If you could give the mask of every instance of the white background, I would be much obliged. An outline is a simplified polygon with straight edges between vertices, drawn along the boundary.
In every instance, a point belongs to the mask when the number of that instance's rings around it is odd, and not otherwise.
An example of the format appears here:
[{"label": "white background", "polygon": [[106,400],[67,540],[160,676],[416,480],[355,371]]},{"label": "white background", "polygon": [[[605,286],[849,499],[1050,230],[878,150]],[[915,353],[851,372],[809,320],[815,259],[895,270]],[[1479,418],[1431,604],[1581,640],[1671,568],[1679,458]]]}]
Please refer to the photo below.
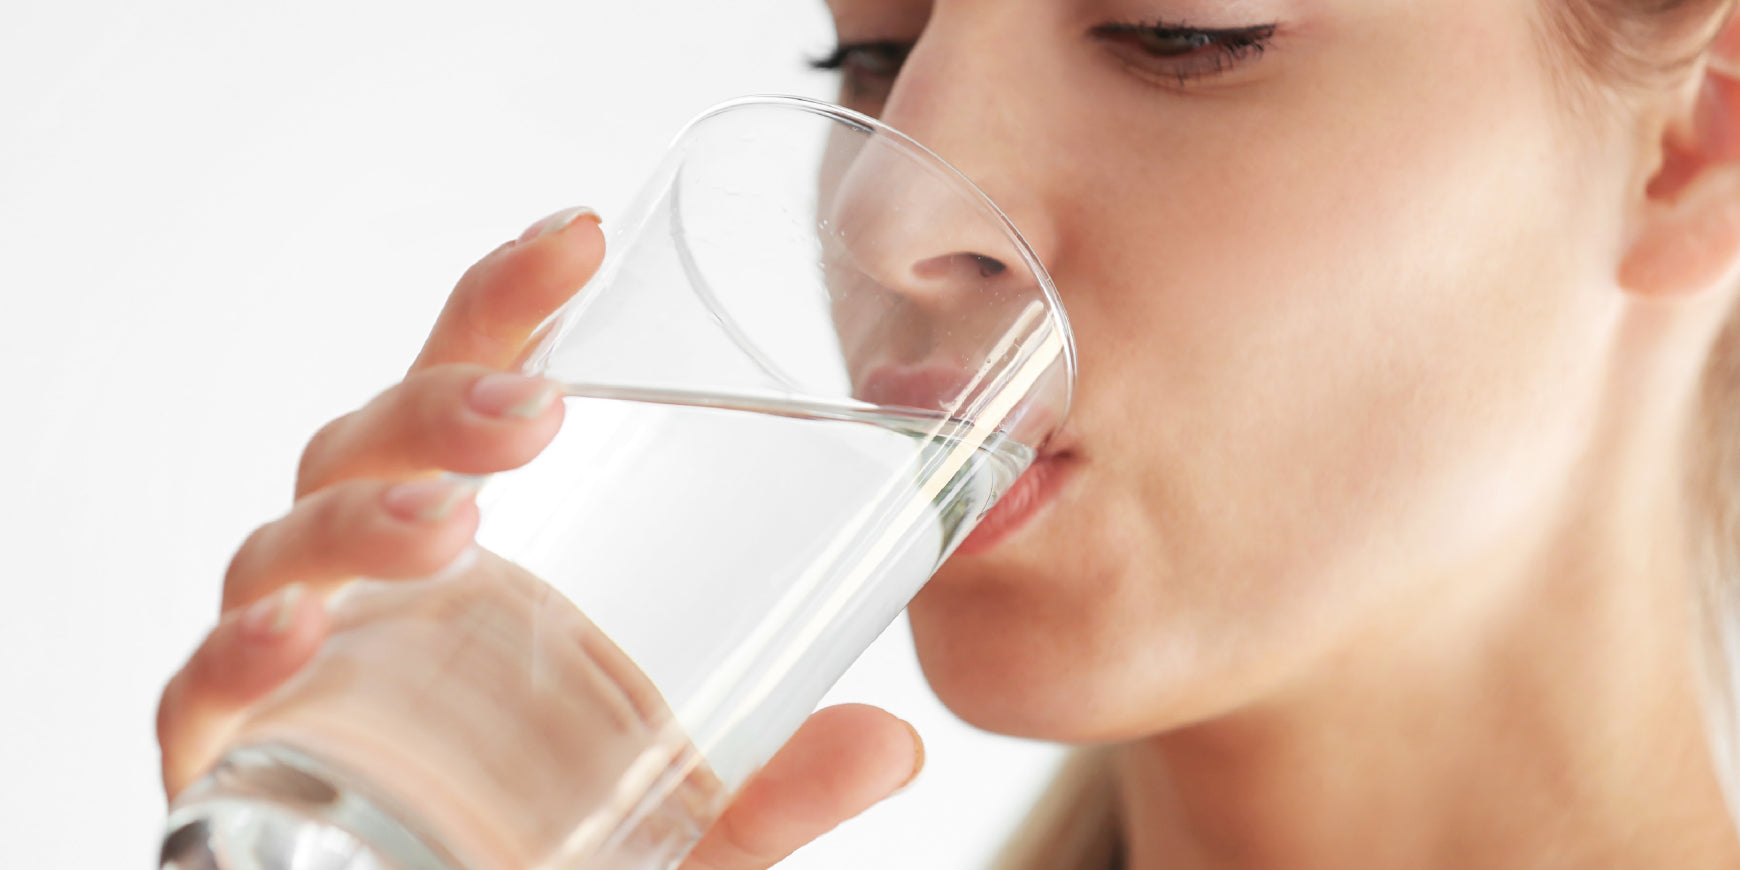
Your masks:
[{"label": "white background", "polygon": [[[576,203],[618,211],[681,122],[714,101],[749,92],[828,93],[829,81],[801,64],[830,43],[821,0],[564,0],[493,3],[307,0],[297,3],[6,0],[0,12],[0,363],[4,364],[0,446],[13,478],[0,501],[0,543],[5,550],[0,627],[0,864],[22,868],[151,868],[162,812],[151,723],[158,689],[213,620],[219,576],[229,553],[251,527],[283,511],[300,442],[321,423],[390,384],[408,363],[452,282],[470,262],[545,213]],[[913,788],[781,865],[799,868],[969,868],[980,865],[1048,772],[1056,750],[977,734],[951,719],[921,683],[903,631],[893,631],[864,658],[832,698],[876,702],[915,722],[929,738],[930,768]]]}]

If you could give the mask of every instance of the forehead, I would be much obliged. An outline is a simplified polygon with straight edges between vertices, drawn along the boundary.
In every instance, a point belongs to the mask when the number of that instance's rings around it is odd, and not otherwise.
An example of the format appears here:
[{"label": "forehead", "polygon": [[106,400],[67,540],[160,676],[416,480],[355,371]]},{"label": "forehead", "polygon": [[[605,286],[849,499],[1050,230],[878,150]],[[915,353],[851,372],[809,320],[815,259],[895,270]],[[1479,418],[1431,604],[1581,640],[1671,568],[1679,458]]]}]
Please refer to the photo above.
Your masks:
[{"label": "forehead", "polygon": [[1024,4],[1096,12],[1110,16],[1208,20],[1221,17],[1295,15],[1308,13],[1323,5],[1359,6],[1364,5],[1426,4],[1436,0],[823,0],[831,12],[841,23],[855,23],[864,19],[883,17],[925,18],[936,7],[982,7]]},{"label": "forehead", "polygon": [[877,25],[890,20],[923,22],[929,16],[933,0],[825,0],[826,5],[836,22],[843,30]]}]

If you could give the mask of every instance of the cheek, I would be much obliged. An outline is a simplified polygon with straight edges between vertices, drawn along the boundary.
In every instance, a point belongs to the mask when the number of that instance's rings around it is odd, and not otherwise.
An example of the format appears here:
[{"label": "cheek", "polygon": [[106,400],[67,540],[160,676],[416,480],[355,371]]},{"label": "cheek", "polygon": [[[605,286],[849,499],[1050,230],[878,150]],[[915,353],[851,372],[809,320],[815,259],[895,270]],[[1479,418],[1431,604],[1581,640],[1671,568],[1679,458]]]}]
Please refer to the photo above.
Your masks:
[{"label": "cheek", "polygon": [[1318,69],[1312,87],[1351,98],[1329,102],[1303,92],[1264,108],[1261,125],[1207,119],[1193,128],[1217,132],[1168,139],[1168,161],[1149,170],[1141,189],[1168,191],[1167,209],[1103,184],[1099,196],[1119,203],[1109,212],[1142,217],[1121,232],[1162,242],[1081,259],[1083,287],[1118,286],[1122,292],[1069,298],[1082,343],[1084,381],[1099,339],[1098,389],[1120,453],[1147,466],[1143,498],[1158,507],[1167,560],[1186,561],[1189,576],[1238,574],[1303,584],[1368,572],[1347,563],[1359,551],[1407,540],[1418,569],[1479,544],[1553,478],[1588,398],[1575,391],[1591,381],[1613,302],[1590,285],[1591,192],[1578,189],[1594,163],[1557,126],[1555,96],[1526,41],[1507,52],[1423,70],[1408,55],[1442,56],[1442,47],[1403,46],[1363,56],[1364,69]]},{"label": "cheek", "polygon": [[[1402,46],[1382,64],[1312,78],[1314,90],[1359,97],[1336,101],[1302,92],[1264,108],[1260,123],[1221,119],[1072,144],[1079,153],[1118,153],[1117,174],[1072,176],[1071,231],[1052,266],[1080,340],[1081,375],[1074,420],[1089,459],[1080,502],[1064,506],[1011,565],[958,565],[914,606],[914,627],[938,694],[968,717],[1069,735],[1196,719],[1256,694],[1347,639],[1386,605],[1414,606],[1441,593],[1442,581],[1502,546],[1562,492],[1588,430],[1617,297],[1603,291],[1603,254],[1615,233],[1598,204],[1614,193],[1588,184],[1609,174],[1605,156],[1567,137],[1555,121],[1556,103],[1527,43],[1503,59],[1470,58],[1471,68],[1406,69],[1426,48]],[[1020,719],[1055,715],[1055,704],[1082,714],[1068,723]],[[1108,698],[1143,699],[1114,711],[1094,709]],[[1005,696],[1050,699],[1009,709]]]}]

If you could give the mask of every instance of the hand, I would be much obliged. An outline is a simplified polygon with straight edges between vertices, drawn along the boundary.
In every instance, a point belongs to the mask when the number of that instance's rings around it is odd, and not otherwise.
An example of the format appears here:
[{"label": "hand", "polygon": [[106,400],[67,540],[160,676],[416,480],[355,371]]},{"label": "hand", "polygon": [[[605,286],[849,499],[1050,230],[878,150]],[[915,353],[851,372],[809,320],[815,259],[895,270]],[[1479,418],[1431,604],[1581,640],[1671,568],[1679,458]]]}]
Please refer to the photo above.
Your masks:
[{"label": "hand", "polygon": [[[553,439],[561,424],[563,407],[552,384],[499,373],[518,359],[536,327],[590,277],[602,259],[603,239],[595,220],[555,215],[478,261],[458,283],[406,379],[362,408],[328,423],[308,444],[299,467],[295,503],[287,515],[256,530],[235,554],[225,578],[220,622],[164,691],[157,719],[164,787],[170,800],[217,761],[249,705],[265,697],[308,662],[330,629],[321,594],[359,575],[384,580],[420,578],[439,570],[469,546],[479,518],[468,491],[433,475],[440,470],[482,475],[526,464]],[[888,795],[913,777],[924,757],[915,733],[899,719],[874,707],[847,705],[818,711],[745,787],[684,864],[685,870],[760,870]]]}]

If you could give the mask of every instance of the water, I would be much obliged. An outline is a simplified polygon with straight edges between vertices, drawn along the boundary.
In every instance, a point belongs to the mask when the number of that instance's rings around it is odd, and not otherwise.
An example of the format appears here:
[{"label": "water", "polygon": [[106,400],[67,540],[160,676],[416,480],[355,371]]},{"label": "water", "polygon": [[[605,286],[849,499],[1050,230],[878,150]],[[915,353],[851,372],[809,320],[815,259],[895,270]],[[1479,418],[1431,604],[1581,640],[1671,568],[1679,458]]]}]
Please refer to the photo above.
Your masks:
[{"label": "water", "polygon": [[855,405],[733,398],[671,391],[618,391],[571,384],[564,427],[552,445],[526,469],[497,476],[479,499],[485,517],[479,543],[512,559],[557,589],[601,628],[657,686],[679,721],[723,780],[735,785],[778,745],[863,648],[886,626],[1032,457],[1027,448],[944,416]]},{"label": "water", "polygon": [[374,870],[650,870],[672,866],[715,819],[732,793],[786,738],[862,648],[882,630],[1031,458],[1025,449],[946,417],[852,406],[737,399],[673,392],[604,390],[575,385],[566,399],[566,422],[554,443],[530,466],[493,478],[480,497],[484,519],[476,552],[439,579],[414,583],[357,583],[333,608],[333,633],[314,664],[245,724],[227,766],[183,799],[170,820],[182,870]]}]

